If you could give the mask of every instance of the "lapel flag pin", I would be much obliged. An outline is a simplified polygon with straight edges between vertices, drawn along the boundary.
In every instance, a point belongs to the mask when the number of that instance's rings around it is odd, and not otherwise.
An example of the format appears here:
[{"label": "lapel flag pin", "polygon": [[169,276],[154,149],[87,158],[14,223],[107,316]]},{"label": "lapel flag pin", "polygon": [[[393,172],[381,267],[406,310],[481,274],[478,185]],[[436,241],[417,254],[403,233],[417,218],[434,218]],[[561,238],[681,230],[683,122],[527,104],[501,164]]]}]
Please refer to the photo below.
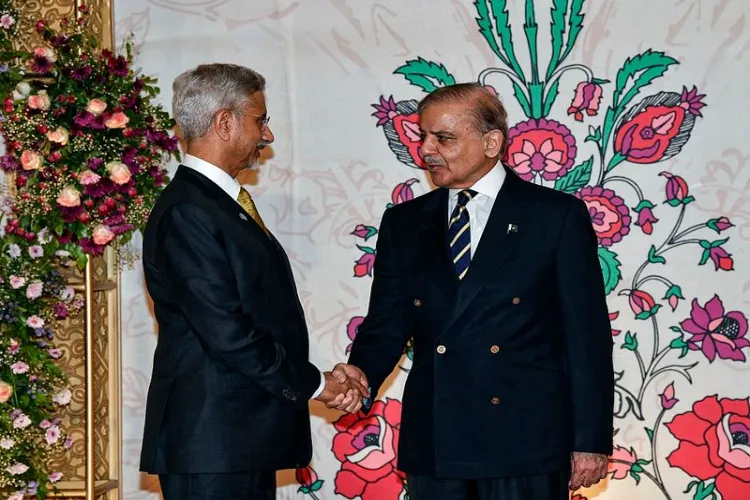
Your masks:
[{"label": "lapel flag pin", "polygon": [[518,232],[518,228],[516,224],[512,224],[512,223],[508,225],[506,233],[507,234],[513,233],[517,233]]},{"label": "lapel flag pin", "polygon": [[246,221],[248,220],[246,215],[242,213],[240,213],[239,216],[242,220]]}]

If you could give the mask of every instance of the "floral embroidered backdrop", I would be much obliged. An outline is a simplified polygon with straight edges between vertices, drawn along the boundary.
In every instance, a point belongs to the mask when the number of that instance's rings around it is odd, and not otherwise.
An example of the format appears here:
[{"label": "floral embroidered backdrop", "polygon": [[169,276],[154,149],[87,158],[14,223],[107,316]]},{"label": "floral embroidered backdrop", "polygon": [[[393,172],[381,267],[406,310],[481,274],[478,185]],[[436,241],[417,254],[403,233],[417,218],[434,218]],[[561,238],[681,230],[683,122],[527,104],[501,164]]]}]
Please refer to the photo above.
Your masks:
[{"label": "floral embroidered backdrop", "polygon": [[[115,3],[118,36],[134,33],[143,69],[159,78],[166,104],[175,75],[203,61],[231,61],[248,65],[267,75],[269,110],[277,140],[259,173],[246,177],[264,218],[289,250],[313,337],[311,357],[322,368],[344,359],[366,310],[380,216],[388,205],[404,202],[431,189],[419,152],[416,104],[427,91],[457,81],[480,81],[504,99],[512,119],[506,161],[522,178],[573,194],[587,203],[599,240],[599,257],[608,295],[616,365],[615,448],[607,483],[576,493],[575,498],[750,499],[750,363],[748,252],[750,236],[750,179],[743,86],[737,76],[750,72],[749,6],[743,0],[701,1],[529,0],[310,1],[138,0]],[[312,468],[279,474],[279,498],[392,500],[405,498],[403,475],[394,466],[400,428],[400,397],[411,357],[408,349],[368,418],[336,415],[313,403],[315,452]],[[156,334],[140,271],[125,274],[124,331],[125,499],[158,498],[156,480],[137,474],[145,397]]]}]

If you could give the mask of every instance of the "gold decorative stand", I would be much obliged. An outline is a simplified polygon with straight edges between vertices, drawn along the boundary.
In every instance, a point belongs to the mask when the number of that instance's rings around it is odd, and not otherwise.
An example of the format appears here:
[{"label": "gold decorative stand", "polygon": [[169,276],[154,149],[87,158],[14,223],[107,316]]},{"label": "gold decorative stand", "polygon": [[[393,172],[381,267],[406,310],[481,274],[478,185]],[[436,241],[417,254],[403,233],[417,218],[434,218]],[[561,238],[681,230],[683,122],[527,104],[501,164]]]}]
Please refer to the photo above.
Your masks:
[{"label": "gold decorative stand", "polygon": [[[120,337],[120,276],[119,259],[115,250],[109,249],[103,257],[89,259],[84,272],[71,272],[68,283],[85,296],[85,315],[62,322],[57,331],[57,344],[64,352],[61,367],[68,377],[73,397],[67,410],[62,416],[64,429],[74,439],[72,448],[54,458],[55,470],[63,473],[64,480],[57,484],[58,491],[48,498],[92,500],[98,499],[115,500],[123,496],[120,488],[121,468],[121,395],[120,384],[121,362]],[[37,19],[44,18],[54,25],[64,18],[74,21],[80,17],[79,7],[85,4],[88,8],[90,20],[103,48],[113,49],[114,44],[112,0],[51,0],[37,1],[17,0],[16,4],[23,12],[25,17],[17,43],[20,48],[32,49],[42,43],[33,27]]]}]

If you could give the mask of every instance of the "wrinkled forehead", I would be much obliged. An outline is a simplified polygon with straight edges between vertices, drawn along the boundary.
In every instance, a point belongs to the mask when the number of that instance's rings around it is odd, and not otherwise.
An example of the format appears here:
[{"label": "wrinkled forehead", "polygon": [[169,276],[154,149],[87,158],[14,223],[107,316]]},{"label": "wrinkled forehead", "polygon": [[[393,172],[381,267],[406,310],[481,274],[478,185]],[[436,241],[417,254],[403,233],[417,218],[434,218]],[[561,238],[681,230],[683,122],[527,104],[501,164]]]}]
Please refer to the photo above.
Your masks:
[{"label": "wrinkled forehead", "polygon": [[265,94],[261,91],[257,91],[249,94],[249,101],[248,105],[246,109],[247,113],[255,115],[265,115],[267,112]]},{"label": "wrinkled forehead", "polygon": [[463,133],[473,126],[473,117],[471,113],[471,103],[465,102],[448,102],[444,103],[433,103],[424,108],[420,116],[420,127],[424,133],[437,134],[435,133],[449,131],[455,133]]}]

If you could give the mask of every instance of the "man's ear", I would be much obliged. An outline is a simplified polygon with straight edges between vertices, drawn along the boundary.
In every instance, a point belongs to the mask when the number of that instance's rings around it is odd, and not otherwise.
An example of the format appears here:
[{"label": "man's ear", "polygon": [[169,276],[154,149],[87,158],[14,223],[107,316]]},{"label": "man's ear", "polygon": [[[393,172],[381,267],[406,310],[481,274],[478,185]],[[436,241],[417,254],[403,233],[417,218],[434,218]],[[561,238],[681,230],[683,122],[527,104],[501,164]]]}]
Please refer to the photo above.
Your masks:
[{"label": "man's ear", "polygon": [[216,114],[212,122],[212,127],[218,137],[225,141],[230,141],[231,133],[235,125],[235,118],[233,112],[228,109],[221,109]]},{"label": "man's ear", "polygon": [[484,145],[485,155],[489,158],[495,158],[499,156],[502,150],[504,139],[503,133],[499,130],[492,130],[484,135]]}]

